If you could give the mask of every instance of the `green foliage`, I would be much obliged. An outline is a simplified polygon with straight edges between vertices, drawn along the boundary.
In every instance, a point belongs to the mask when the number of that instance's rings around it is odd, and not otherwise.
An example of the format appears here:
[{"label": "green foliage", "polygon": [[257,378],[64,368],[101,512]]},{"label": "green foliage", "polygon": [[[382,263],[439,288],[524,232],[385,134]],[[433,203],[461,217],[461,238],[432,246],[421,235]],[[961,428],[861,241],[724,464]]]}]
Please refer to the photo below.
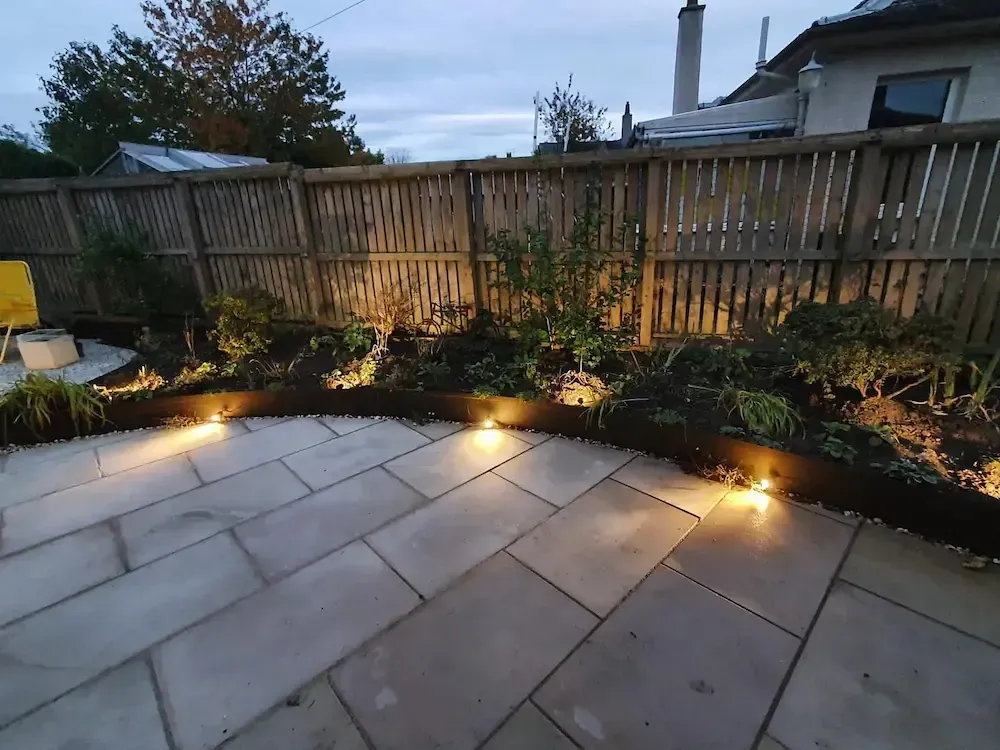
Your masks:
[{"label": "green foliage", "polygon": [[726,409],[729,415],[736,413],[740,419],[752,432],[769,437],[780,436],[790,436],[802,429],[802,421],[797,409],[787,398],[781,395],[762,391],[746,390],[728,385],[719,392],[718,402],[721,407]]},{"label": "green foliage", "polygon": [[516,362],[506,361],[500,361],[494,353],[490,352],[476,361],[470,362],[465,367],[465,379],[476,388],[484,388],[495,392],[490,395],[496,395],[514,390],[519,383],[521,367]]},{"label": "green foliage", "polygon": [[318,353],[323,348],[336,349],[340,342],[336,336],[326,334],[328,335],[315,335],[310,338],[309,343],[310,351],[314,354]]},{"label": "green foliage", "polygon": [[31,147],[24,141],[10,137],[5,127],[0,127],[0,179],[42,178],[75,176],[79,174],[79,170],[73,163],[51,152],[43,152]]},{"label": "green foliage", "polygon": [[982,416],[988,421],[993,421],[995,417],[995,409],[991,407],[991,400],[993,396],[1000,388],[1000,372],[997,371],[997,367],[1000,362],[1000,349],[992,357],[987,365],[981,369],[976,362],[969,361],[970,373],[970,383],[972,390],[965,400],[964,411],[967,416]]},{"label": "green foliage", "polygon": [[751,374],[748,362],[751,352],[745,348],[736,347],[730,342],[729,344],[709,347],[691,347],[684,350],[682,358],[688,369],[692,379],[701,382],[742,382]]},{"label": "green foliage", "polygon": [[145,319],[156,313],[189,312],[197,306],[192,291],[166,271],[156,260],[148,236],[141,232],[133,230],[121,232],[111,226],[93,225],[87,229],[82,247],[78,257],[82,280],[93,283],[104,301],[107,310],[115,314],[136,316]]},{"label": "green foliage", "polygon": [[140,4],[150,38],[134,37],[115,26],[108,45],[75,42],[53,59],[51,76],[41,82],[50,102],[42,108],[41,129],[49,145],[90,172],[115,151],[120,140],[261,156],[277,162],[297,159],[306,166],[338,166],[365,161],[371,157],[354,131],[354,120],[339,109],[346,92],[328,70],[329,58],[318,37],[295,31],[284,13],[268,14],[268,0],[205,2],[201,0],[157,0]]},{"label": "green foliage", "polygon": [[417,377],[422,385],[428,383],[435,387],[441,386],[447,383],[451,376],[451,369],[446,361],[434,359],[429,359],[420,361],[417,367]]},{"label": "green foliage", "polygon": [[219,294],[206,301],[206,308],[215,316],[215,327],[209,336],[217,342],[218,348],[233,362],[238,362],[254,354],[265,353],[272,342],[274,319],[283,313],[283,304],[268,292],[255,287],[249,287],[232,293]]},{"label": "green foliage", "polygon": [[320,377],[325,388],[333,390],[346,389],[375,385],[375,375],[378,369],[379,359],[370,353],[363,358],[350,362],[345,368],[335,370]]},{"label": "green foliage", "polygon": [[477,398],[487,398],[501,395],[500,391],[495,386],[488,384],[479,384],[474,387],[472,393]]},{"label": "green foliage", "polygon": [[660,407],[656,407],[649,413],[649,419],[656,424],[667,426],[681,426],[686,425],[687,421],[686,417],[673,409]]},{"label": "green foliage", "polygon": [[342,342],[349,352],[356,355],[371,350],[375,344],[375,333],[372,327],[360,321],[354,321],[342,331]]},{"label": "green foliage", "polygon": [[81,427],[90,429],[96,421],[104,419],[104,406],[97,392],[90,385],[71,383],[61,379],[53,380],[40,373],[28,373],[11,388],[0,396],[0,416],[5,427],[12,423],[22,423],[37,437],[51,423],[53,414],[67,412],[79,435]]},{"label": "green foliage", "polygon": [[[611,352],[628,347],[634,341],[635,329],[631,316],[624,314],[621,325],[609,326],[610,312],[634,290],[640,271],[633,223],[625,222],[611,243],[607,239],[606,219],[599,210],[596,187],[587,185],[584,207],[576,214],[570,236],[560,243],[543,231],[528,227],[521,233],[502,230],[489,238],[489,246],[499,259],[500,271],[490,283],[519,301],[518,332],[523,345],[528,351],[542,345],[571,350],[580,371],[594,367]],[[607,273],[614,263],[612,254],[624,247],[633,249],[633,255],[622,263],[620,272]]]},{"label": "green foliage", "polygon": [[580,93],[573,91],[573,77],[571,73],[565,90],[556,82],[554,92],[543,100],[540,112],[540,118],[547,134],[562,152],[564,145],[568,143],[568,151],[577,151],[581,146],[605,139],[610,132],[610,126],[606,116],[607,108],[598,108],[594,102]]},{"label": "green foliage", "polygon": [[886,475],[892,478],[903,481],[909,484],[936,484],[943,479],[932,467],[924,463],[907,459],[898,459],[887,464],[875,463],[870,464],[874,468],[879,469]]},{"label": "green foliage", "polygon": [[930,378],[932,371],[954,361],[952,327],[948,321],[921,313],[909,319],[898,318],[873,300],[867,299],[844,304],[802,303],[789,314],[783,326],[796,357],[796,367],[809,383],[820,383],[828,393],[835,387],[853,387],[866,399],[872,390],[881,398],[885,382],[890,379],[917,379],[888,397],[894,397],[911,387]]},{"label": "green foliage", "polygon": [[198,384],[216,375],[217,369],[213,363],[208,362],[204,362],[195,367],[184,366],[172,382],[172,387],[177,388],[194,385]]},{"label": "green foliage", "polygon": [[534,402],[541,399],[541,394],[537,391],[532,390],[528,391],[521,391],[515,394],[515,397],[520,400],[526,402]]},{"label": "green foliage", "polygon": [[857,450],[843,439],[851,430],[851,425],[835,422],[823,422],[823,431],[816,438],[819,442],[819,449],[822,454],[849,464],[853,464],[858,454]]}]

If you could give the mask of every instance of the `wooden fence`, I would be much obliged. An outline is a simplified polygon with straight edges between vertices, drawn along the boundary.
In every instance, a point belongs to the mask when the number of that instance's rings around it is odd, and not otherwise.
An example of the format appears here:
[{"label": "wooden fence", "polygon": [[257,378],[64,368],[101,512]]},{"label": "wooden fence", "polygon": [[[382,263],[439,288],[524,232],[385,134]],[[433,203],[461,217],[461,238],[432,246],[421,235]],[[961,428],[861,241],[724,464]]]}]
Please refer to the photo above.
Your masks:
[{"label": "wooden fence", "polygon": [[[74,257],[90,222],[146,230],[164,264],[187,276],[202,296],[255,284],[284,299],[291,318],[341,325],[389,285],[401,282],[412,291],[417,321],[427,319],[440,304],[516,315],[516,300],[492,283],[500,269],[486,242],[490,232],[538,227],[565,238],[590,186],[614,225],[629,219],[626,236],[617,240],[610,275],[638,249],[643,275],[634,295],[612,317],[635,313],[640,323],[640,344],[683,335],[719,335],[778,324],[799,300],[849,300],[868,295],[905,317],[921,309],[953,318],[962,341],[975,346],[999,345],[1000,235],[1000,122],[917,128],[684,149],[635,150],[550,157],[310,170],[284,165],[172,174],[0,182],[0,257],[28,260],[44,306],[96,311],[97,301],[78,280]],[[616,242],[609,230],[601,242]]]}]

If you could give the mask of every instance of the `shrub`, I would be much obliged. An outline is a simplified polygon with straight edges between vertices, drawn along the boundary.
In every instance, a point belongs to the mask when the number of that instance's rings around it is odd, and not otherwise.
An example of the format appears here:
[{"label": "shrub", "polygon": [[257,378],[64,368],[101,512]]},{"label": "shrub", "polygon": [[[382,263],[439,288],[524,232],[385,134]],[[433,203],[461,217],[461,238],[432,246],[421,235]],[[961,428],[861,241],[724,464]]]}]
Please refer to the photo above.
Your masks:
[{"label": "shrub", "polygon": [[186,313],[196,310],[197,306],[192,289],[180,279],[167,272],[156,259],[148,234],[135,230],[121,232],[114,228],[102,225],[94,225],[87,228],[83,245],[78,255],[82,280],[93,283],[111,313],[147,318],[155,313],[181,312]]},{"label": "shrub", "polygon": [[283,304],[268,292],[255,287],[250,287],[236,292],[216,295],[206,301],[206,308],[215,315],[215,329],[209,334],[217,343],[218,348],[233,362],[240,361],[254,354],[265,353],[272,342],[274,319],[283,313]]},{"label": "shrub", "polygon": [[358,321],[354,321],[344,329],[342,336],[342,340],[346,349],[353,354],[357,355],[371,350],[375,344],[375,338],[373,328]]},{"label": "shrub", "polygon": [[387,354],[389,337],[397,330],[411,321],[413,310],[413,303],[410,291],[399,284],[395,284],[383,289],[382,293],[376,296],[374,301],[363,305],[357,313],[358,317],[374,331],[374,345],[371,352],[379,358]]},{"label": "shrub", "polygon": [[53,380],[39,373],[28,373],[9,390],[0,396],[0,414],[4,427],[12,423],[22,423],[34,434],[40,436],[41,431],[50,424],[54,413],[66,410],[79,435],[81,427],[90,428],[96,421],[104,419],[104,406],[96,391],[90,385],[71,383],[62,379]]},{"label": "shrub", "polygon": [[866,399],[873,390],[876,396],[883,397],[883,385],[889,380],[917,379],[888,397],[894,397],[913,386],[928,379],[935,369],[955,362],[951,324],[940,318],[920,313],[909,319],[898,318],[873,300],[865,299],[845,304],[802,303],[789,314],[783,325],[796,359],[796,371],[805,375],[807,383],[819,383],[828,394],[834,387],[853,387]]},{"label": "shrub", "polygon": [[625,222],[613,240],[609,242],[607,220],[599,211],[596,190],[588,186],[583,210],[575,215],[572,230],[564,242],[558,242],[544,231],[528,228],[519,234],[504,230],[489,238],[490,249],[497,257],[500,268],[492,284],[517,301],[519,317],[518,331],[526,347],[545,345],[564,348],[572,352],[580,371],[596,365],[611,352],[628,346],[634,341],[635,329],[631,317],[623,314],[621,326],[609,326],[610,314],[633,290],[639,276],[639,260],[635,251],[622,262],[612,254],[631,244],[635,250],[634,222]]}]

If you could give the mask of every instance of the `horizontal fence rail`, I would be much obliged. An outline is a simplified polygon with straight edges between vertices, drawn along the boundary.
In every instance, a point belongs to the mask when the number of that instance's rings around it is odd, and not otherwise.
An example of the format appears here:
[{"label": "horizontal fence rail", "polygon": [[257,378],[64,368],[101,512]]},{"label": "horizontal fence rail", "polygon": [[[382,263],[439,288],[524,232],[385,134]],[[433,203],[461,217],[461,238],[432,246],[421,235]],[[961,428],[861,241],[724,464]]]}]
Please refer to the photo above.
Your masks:
[{"label": "horizontal fence rail", "polygon": [[516,323],[520,302],[502,283],[502,266],[491,252],[490,236],[504,230],[523,237],[528,229],[544,230],[554,243],[566,240],[585,204],[606,217],[599,241],[608,254],[607,279],[637,261],[643,271],[633,294],[611,313],[610,324],[637,319],[640,345],[682,336],[717,336],[773,329],[799,301],[847,301],[869,296],[903,317],[921,310],[949,317],[963,343],[980,347],[1000,345],[1000,175],[1000,123],[987,122],[675,149],[640,149],[546,157],[306,170],[286,164],[197,172],[117,177],[0,181],[0,259],[23,259],[31,265],[43,310],[102,312],[98,295],[79,280],[76,259],[90,225],[145,233],[158,260],[203,297],[255,284],[283,300],[290,318],[343,326],[392,287],[401,286],[412,296],[416,321],[427,321],[443,309],[486,310]]}]

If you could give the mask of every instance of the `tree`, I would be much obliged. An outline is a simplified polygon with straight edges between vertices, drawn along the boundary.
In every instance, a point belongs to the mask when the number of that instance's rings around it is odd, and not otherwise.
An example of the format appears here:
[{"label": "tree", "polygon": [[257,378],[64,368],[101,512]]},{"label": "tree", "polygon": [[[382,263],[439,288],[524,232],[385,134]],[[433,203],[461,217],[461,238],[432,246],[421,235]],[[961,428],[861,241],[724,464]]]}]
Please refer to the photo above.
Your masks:
[{"label": "tree", "polygon": [[5,179],[36,178],[70,176],[79,174],[78,168],[67,160],[53,153],[42,151],[35,147],[33,139],[28,135],[17,130],[10,125],[0,125],[0,178]]},{"label": "tree", "polygon": [[395,148],[386,150],[384,157],[385,164],[404,164],[412,162],[412,155],[409,149],[405,148]]},{"label": "tree", "polygon": [[88,170],[112,153],[119,139],[266,157],[279,162],[303,155],[314,166],[335,166],[365,157],[364,145],[354,132],[354,120],[339,107],[346,93],[328,69],[328,55],[316,37],[295,31],[282,13],[268,14],[268,0],[145,0],[141,6],[152,39],[132,38],[116,27],[106,51],[91,43],[75,43],[54,59],[52,77],[42,81],[51,103],[42,109],[42,129],[52,147],[71,155]]},{"label": "tree", "polygon": [[557,81],[553,94],[544,99],[540,111],[543,125],[552,140],[562,149],[568,135],[568,151],[573,151],[583,144],[604,140],[610,132],[610,125],[606,117],[607,108],[600,108],[590,99],[578,92],[573,92],[573,75],[570,74],[566,88],[562,89]]}]

